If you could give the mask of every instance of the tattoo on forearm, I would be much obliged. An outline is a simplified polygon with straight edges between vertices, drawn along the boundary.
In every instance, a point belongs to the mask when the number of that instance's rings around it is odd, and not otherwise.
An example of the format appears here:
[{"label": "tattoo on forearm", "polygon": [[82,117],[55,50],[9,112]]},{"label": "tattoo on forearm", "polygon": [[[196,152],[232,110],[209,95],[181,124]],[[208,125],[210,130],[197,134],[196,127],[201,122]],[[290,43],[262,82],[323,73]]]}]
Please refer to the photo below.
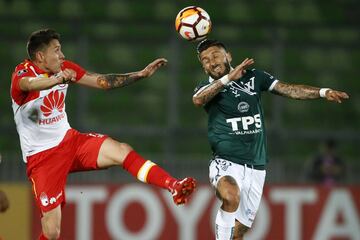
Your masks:
[{"label": "tattoo on forearm", "polygon": [[274,93],[278,94],[279,95],[284,96],[295,99],[316,99],[320,97],[319,91],[320,89],[315,87],[304,85],[297,85],[289,84],[281,82],[279,82],[275,85],[274,89]]},{"label": "tattoo on forearm", "polygon": [[129,73],[127,74],[110,74],[100,75],[97,79],[97,83],[101,88],[106,89],[110,89],[122,87],[129,85],[135,82],[141,78],[135,73]]},{"label": "tattoo on forearm", "polygon": [[205,104],[209,102],[212,99],[223,89],[224,85],[219,81],[214,81],[205,88],[200,92],[198,92],[195,96],[199,98],[203,104]]}]

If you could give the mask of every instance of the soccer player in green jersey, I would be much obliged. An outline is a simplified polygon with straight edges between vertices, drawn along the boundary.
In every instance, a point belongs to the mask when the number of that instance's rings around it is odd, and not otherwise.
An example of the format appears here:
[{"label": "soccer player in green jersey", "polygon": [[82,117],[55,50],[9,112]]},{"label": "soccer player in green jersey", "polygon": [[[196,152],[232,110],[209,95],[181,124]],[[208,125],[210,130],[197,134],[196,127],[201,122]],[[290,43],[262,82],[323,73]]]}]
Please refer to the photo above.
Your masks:
[{"label": "soccer player in green jersey", "polygon": [[243,236],[252,225],[260,203],[265,179],[267,158],[266,153],[266,141],[265,128],[261,103],[261,92],[267,91],[294,99],[315,99],[322,98],[340,103],[350,97],[344,92],[338,91],[327,88],[319,88],[310,86],[290,84],[278,80],[268,73],[257,69],[246,70],[255,60],[246,58],[241,64],[233,68],[231,64],[232,58],[223,43],[216,40],[205,40],[200,42],[197,48],[199,59],[205,72],[210,77],[198,85],[193,96],[193,103],[197,106],[202,106],[208,114],[208,139],[214,155],[209,167],[209,176],[211,183],[215,188],[217,197],[223,202],[217,214],[215,223],[216,239],[243,239]]}]

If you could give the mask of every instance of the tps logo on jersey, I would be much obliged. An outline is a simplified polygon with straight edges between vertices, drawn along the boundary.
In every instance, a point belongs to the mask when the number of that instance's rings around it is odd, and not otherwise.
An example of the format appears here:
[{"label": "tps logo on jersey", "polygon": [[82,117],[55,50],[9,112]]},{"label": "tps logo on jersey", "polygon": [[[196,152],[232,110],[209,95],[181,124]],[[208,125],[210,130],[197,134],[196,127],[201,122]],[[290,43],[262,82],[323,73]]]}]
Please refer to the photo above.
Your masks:
[{"label": "tps logo on jersey", "polygon": [[52,114],[54,110],[56,110],[60,113],[63,112],[65,94],[61,92],[57,91],[53,91],[45,97],[43,101],[43,105],[40,108],[43,113],[44,116],[47,117]]},{"label": "tps logo on jersey", "polygon": [[[230,134],[243,135],[250,134],[254,134],[258,133],[262,131],[261,126],[262,124],[260,114],[257,114],[253,116],[238,117],[234,118],[226,119],[226,122],[230,124],[233,132],[229,133]],[[250,129],[250,125],[251,126],[254,125],[255,127],[254,129]]]}]

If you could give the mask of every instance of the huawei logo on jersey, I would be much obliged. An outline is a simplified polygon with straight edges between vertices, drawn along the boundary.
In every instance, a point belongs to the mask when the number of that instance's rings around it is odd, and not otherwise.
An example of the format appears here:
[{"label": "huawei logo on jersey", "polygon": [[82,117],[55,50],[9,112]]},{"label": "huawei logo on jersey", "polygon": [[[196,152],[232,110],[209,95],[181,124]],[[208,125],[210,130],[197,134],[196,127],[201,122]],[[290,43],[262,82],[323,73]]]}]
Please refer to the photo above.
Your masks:
[{"label": "huawei logo on jersey", "polygon": [[44,116],[47,117],[52,114],[54,110],[56,110],[60,113],[64,112],[63,111],[64,106],[64,102],[65,94],[61,92],[57,91],[53,91],[45,97],[43,101],[43,104],[40,108],[43,113]]}]

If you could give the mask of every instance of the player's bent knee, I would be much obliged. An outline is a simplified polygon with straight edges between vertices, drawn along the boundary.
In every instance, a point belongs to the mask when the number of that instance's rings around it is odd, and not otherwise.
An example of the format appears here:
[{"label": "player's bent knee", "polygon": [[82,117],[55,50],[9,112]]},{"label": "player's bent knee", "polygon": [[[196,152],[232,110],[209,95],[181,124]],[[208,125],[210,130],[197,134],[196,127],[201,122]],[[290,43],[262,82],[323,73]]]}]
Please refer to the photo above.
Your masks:
[{"label": "player's bent knee", "polygon": [[130,145],[126,143],[118,142],[118,146],[120,151],[119,157],[115,158],[116,164],[118,165],[122,165],[123,162],[127,155],[132,151],[133,151],[133,149]]},{"label": "player's bent knee", "polygon": [[123,162],[127,155],[133,150],[131,146],[129,144],[120,142],[115,140],[111,138],[107,138],[101,146],[98,158],[97,163],[100,168],[105,168],[118,165],[122,165]]},{"label": "player's bent knee", "polygon": [[125,143],[119,142],[119,146],[124,153],[128,153],[132,151],[133,149],[129,144]]},{"label": "player's bent knee", "polygon": [[217,194],[220,198],[222,200],[226,203],[229,203],[234,204],[234,203],[238,204],[240,200],[240,191],[235,179],[229,176],[225,176],[219,180],[219,182],[217,186]]},{"label": "player's bent knee", "polygon": [[234,212],[237,208],[239,204],[240,200],[240,192],[238,187],[236,183],[228,182],[228,181],[224,179],[225,181],[218,185],[218,192],[217,194],[221,200],[222,200],[224,205],[233,209]]},{"label": "player's bent knee", "polygon": [[225,191],[222,195],[222,199],[224,204],[229,205],[233,205],[231,206],[237,207],[240,201],[239,193],[236,191],[228,190],[230,191]]}]

